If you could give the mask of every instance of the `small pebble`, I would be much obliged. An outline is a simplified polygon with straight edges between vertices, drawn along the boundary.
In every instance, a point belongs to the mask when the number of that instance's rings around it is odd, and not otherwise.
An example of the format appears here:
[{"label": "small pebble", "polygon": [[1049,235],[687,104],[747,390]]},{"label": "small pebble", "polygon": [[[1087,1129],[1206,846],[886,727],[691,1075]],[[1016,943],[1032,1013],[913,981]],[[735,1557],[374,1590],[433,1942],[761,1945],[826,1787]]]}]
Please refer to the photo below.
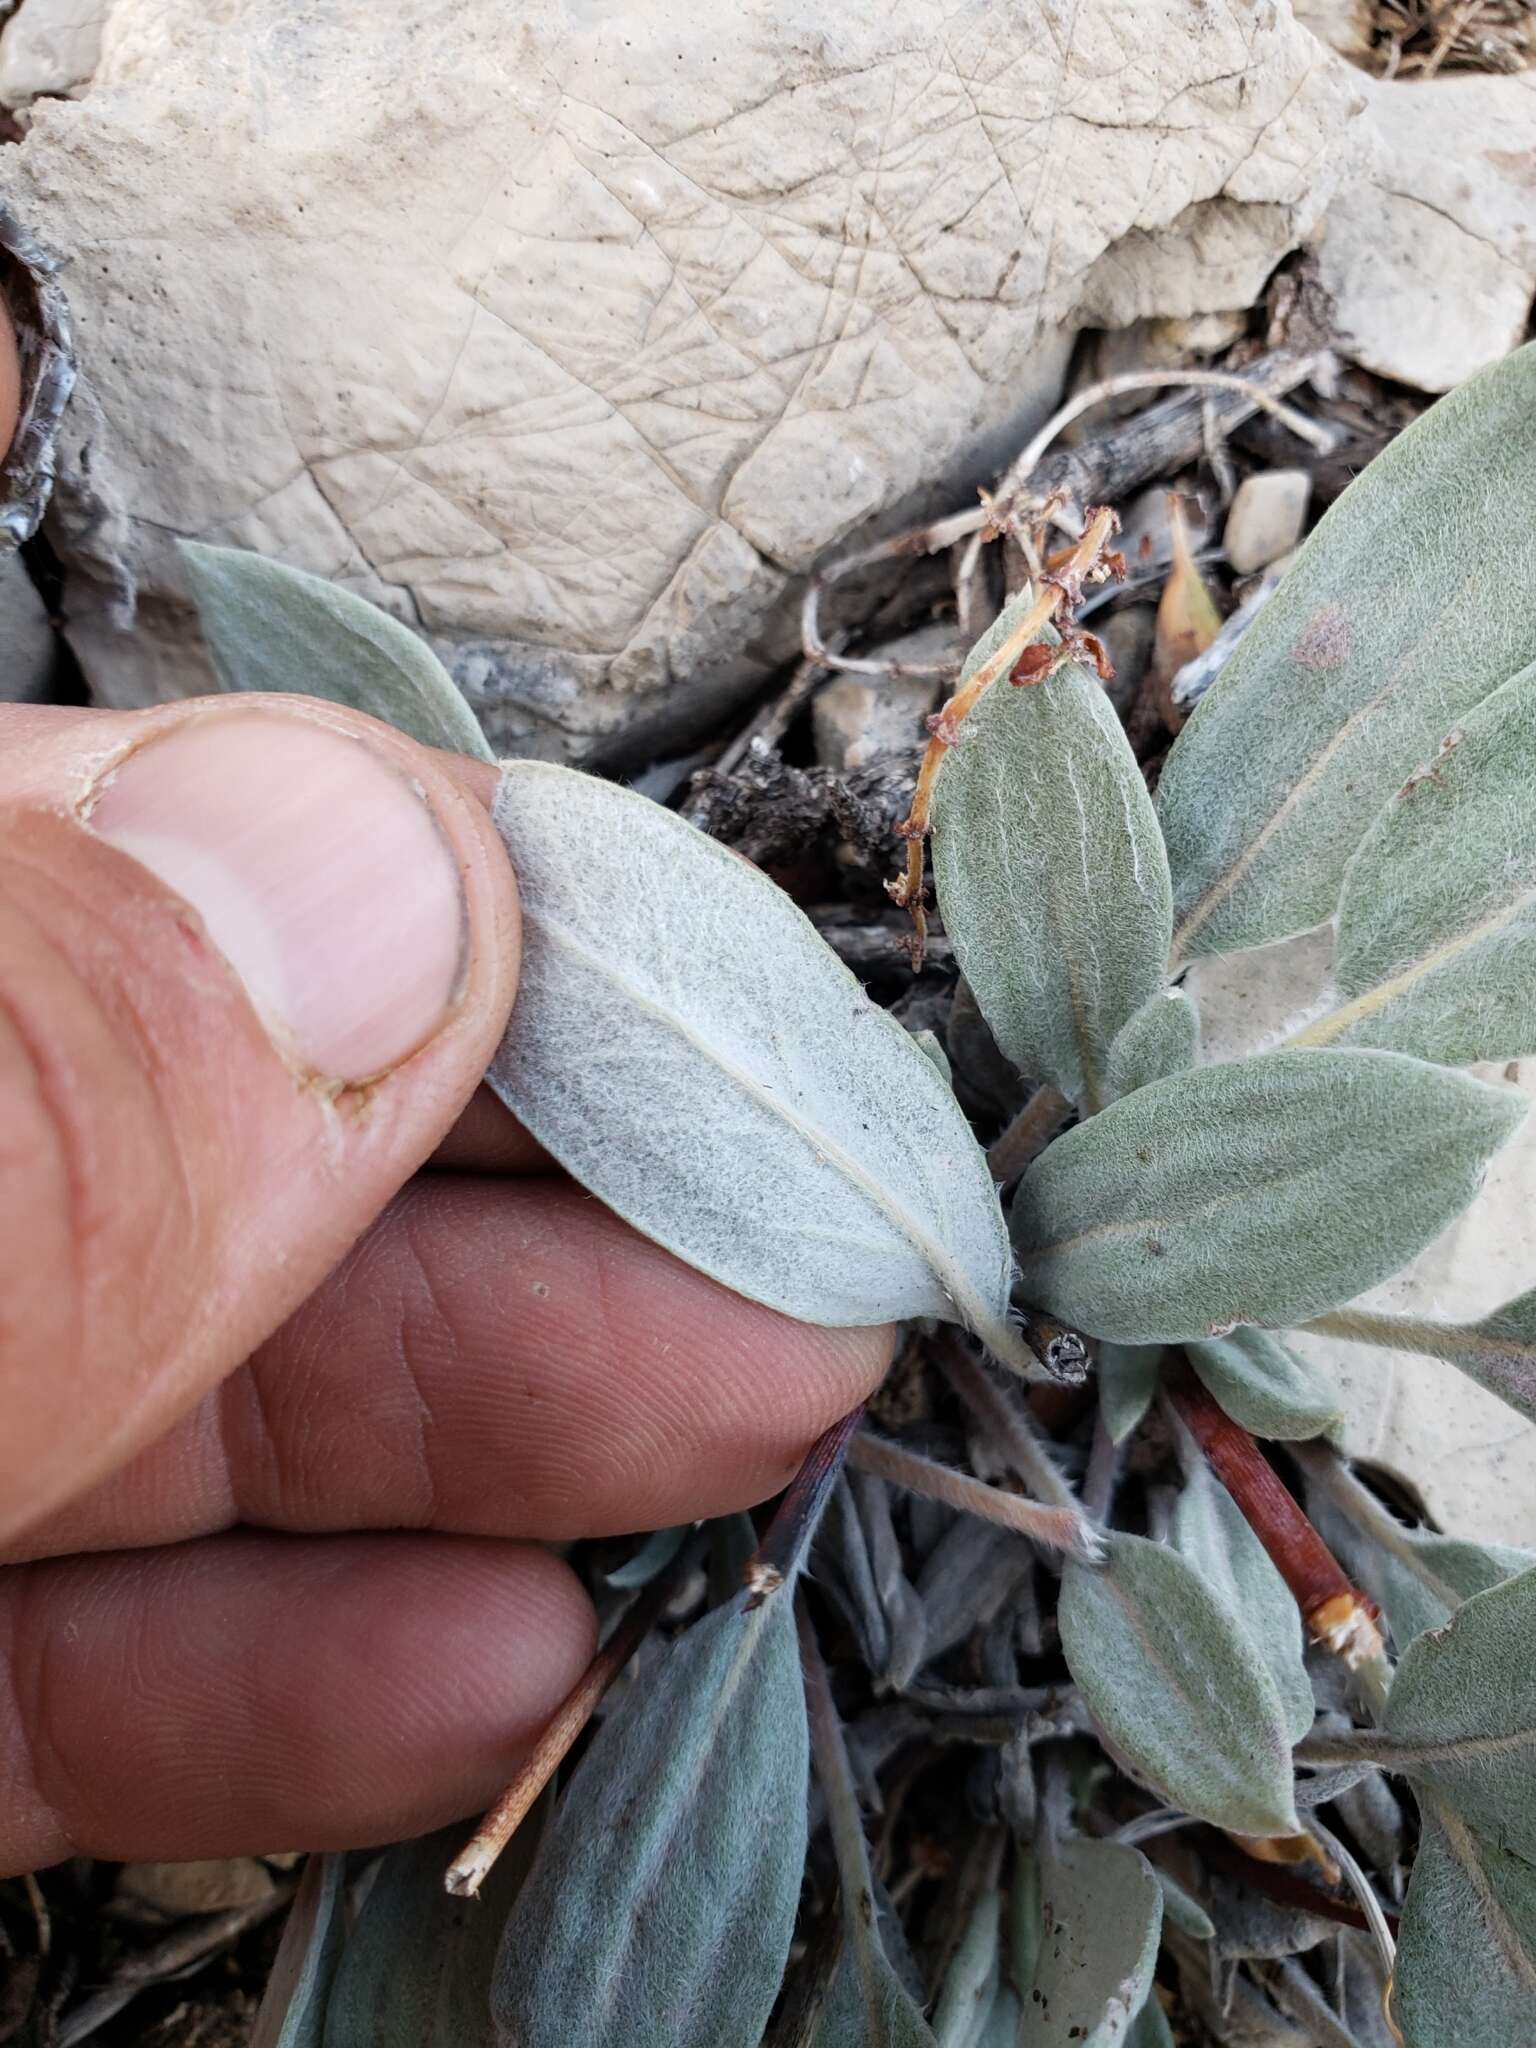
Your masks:
[{"label": "small pebble", "polygon": [[1257,473],[1245,479],[1236,492],[1226,522],[1223,545],[1232,569],[1241,576],[1271,564],[1296,546],[1302,534],[1311,492],[1311,477],[1303,470],[1280,470]]}]

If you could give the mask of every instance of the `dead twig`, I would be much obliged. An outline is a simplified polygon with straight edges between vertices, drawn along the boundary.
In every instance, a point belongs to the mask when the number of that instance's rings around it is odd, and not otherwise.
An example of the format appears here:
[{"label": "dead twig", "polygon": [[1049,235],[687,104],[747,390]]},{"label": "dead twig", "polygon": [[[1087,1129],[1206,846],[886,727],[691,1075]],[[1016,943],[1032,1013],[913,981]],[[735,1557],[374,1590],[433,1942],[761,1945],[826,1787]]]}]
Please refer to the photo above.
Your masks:
[{"label": "dead twig", "polygon": [[[995,652],[975,669],[940,710],[927,721],[931,737],[924,754],[910,812],[897,832],[908,842],[904,874],[887,885],[893,900],[910,912],[914,927],[914,967],[920,965],[927,926],[924,893],[925,842],[931,829],[931,808],[938,774],[947,753],[959,740],[964,721],[991,687],[1004,675],[1018,687],[1042,683],[1062,660],[1075,658],[1081,645],[1069,622],[1084,583],[1124,571],[1124,560],[1107,549],[1118,524],[1117,515],[1108,507],[1096,508],[1058,575],[1043,577],[1041,592]],[[1063,629],[1059,647],[1037,649],[1032,645],[1043,628],[1060,619]]]},{"label": "dead twig", "polygon": [[698,1557],[703,1539],[696,1537],[629,1607],[547,1725],[525,1761],[443,1876],[446,1891],[457,1896],[473,1897],[585,1727],[607,1691],[658,1621]]},{"label": "dead twig", "polygon": [[1069,1494],[1065,1505],[1043,1506],[931,1460],[865,1430],[855,1437],[848,1448],[848,1463],[856,1470],[866,1471],[906,1489],[1014,1531],[1051,1550],[1064,1553],[1084,1563],[1100,1564],[1104,1554],[1101,1540]]},{"label": "dead twig", "polygon": [[[1044,425],[1011,466],[996,494],[977,505],[884,538],[836,559],[812,575],[802,603],[802,643],[807,660],[866,675],[954,673],[948,664],[896,667],[881,658],[843,656],[823,633],[819,616],[824,593],[860,570],[894,560],[933,555],[969,543],[957,573],[957,599],[963,626],[974,624],[976,578],[986,530],[1007,531],[1022,539],[1015,497],[1033,476],[1036,503],[1060,495],[1063,523],[1080,529],[1086,517],[1070,508],[1123,499],[1130,491],[1196,461],[1211,439],[1223,440],[1260,410],[1271,412],[1315,444],[1330,432],[1278,401],[1330,360],[1321,352],[1299,354],[1280,349],[1259,358],[1241,374],[1216,371],[1131,372],[1083,391]],[[1171,387],[1192,393],[1149,409],[1088,448],[1069,450],[1043,463],[1044,451],[1068,423],[1092,405],[1129,390]]]}]

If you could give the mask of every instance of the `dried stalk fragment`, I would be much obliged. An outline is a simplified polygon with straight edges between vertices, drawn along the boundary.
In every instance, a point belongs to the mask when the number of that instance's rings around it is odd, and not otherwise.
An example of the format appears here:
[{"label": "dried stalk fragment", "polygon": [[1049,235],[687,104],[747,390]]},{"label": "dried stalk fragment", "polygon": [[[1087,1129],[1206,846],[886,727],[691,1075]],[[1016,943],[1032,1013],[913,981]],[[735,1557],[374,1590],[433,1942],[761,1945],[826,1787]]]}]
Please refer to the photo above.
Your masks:
[{"label": "dried stalk fragment", "polygon": [[1039,595],[1016,628],[990,658],[982,663],[928,722],[931,737],[924,754],[909,815],[897,831],[908,842],[904,874],[886,885],[894,901],[910,911],[914,926],[914,965],[920,964],[927,926],[924,904],[924,844],[929,833],[934,786],[946,754],[959,738],[964,721],[993,684],[1006,675],[1019,687],[1043,681],[1050,672],[1057,650],[1047,650],[1044,666],[1032,658],[1031,645],[1041,630],[1061,617],[1069,621],[1085,583],[1123,572],[1123,559],[1105,552],[1107,543],[1119,526],[1118,517],[1110,507],[1092,508],[1082,537],[1069,551],[1058,575],[1046,572]]}]

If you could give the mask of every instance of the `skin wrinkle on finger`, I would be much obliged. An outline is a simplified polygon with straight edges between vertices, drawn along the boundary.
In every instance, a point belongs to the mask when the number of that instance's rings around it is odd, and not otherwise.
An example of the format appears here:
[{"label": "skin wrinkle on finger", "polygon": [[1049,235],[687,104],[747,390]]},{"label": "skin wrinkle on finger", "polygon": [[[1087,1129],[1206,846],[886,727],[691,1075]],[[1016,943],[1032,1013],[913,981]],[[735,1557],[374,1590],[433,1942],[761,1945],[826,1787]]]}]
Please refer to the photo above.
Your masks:
[{"label": "skin wrinkle on finger", "polygon": [[180,1857],[366,1844],[422,1831],[482,1803],[584,1667],[595,1641],[595,1618],[578,1582],[562,1562],[531,1546],[446,1537],[364,1536],[315,1541],[244,1533],[164,1551],[18,1567],[0,1578],[0,1696],[9,1683],[17,1709],[0,1727],[0,1875],[75,1853]]},{"label": "skin wrinkle on finger", "polygon": [[890,1353],[890,1331],[818,1330],[731,1295],[639,1236],[566,1181],[501,1181],[425,1175],[398,1200],[304,1308],[222,1391],[217,1425],[201,1413],[68,1513],[28,1533],[22,1555],[174,1540],[227,1526],[231,1501],[244,1521],[297,1530],[420,1526],[433,1498],[440,1526],[475,1533],[546,1538],[623,1533],[747,1505],[779,1489],[814,1436],[874,1388]]}]

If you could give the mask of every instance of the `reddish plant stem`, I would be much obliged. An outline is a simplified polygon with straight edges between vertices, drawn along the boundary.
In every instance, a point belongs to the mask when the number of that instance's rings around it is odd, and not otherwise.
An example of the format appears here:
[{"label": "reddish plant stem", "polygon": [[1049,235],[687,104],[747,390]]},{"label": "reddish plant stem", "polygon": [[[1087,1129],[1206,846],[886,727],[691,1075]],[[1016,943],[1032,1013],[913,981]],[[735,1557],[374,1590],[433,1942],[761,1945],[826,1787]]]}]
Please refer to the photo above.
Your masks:
[{"label": "reddish plant stem", "polygon": [[460,1896],[474,1896],[588,1722],[610,1687],[661,1616],[699,1555],[700,1538],[686,1544],[669,1566],[638,1595],[544,1729],[530,1754],[444,1875],[445,1890]]},{"label": "reddish plant stem", "polygon": [[1384,1655],[1374,1604],[1358,1591],[1249,1432],[1226,1415],[1186,1363],[1168,1379],[1171,1400],[1296,1599],[1309,1633],[1357,1669],[1374,1663]]},{"label": "reddish plant stem", "polygon": [[863,1403],[826,1430],[810,1449],[782,1498],[746,1569],[745,1580],[754,1607],[777,1590],[798,1570],[847,1455],[849,1444],[864,1415]]}]

